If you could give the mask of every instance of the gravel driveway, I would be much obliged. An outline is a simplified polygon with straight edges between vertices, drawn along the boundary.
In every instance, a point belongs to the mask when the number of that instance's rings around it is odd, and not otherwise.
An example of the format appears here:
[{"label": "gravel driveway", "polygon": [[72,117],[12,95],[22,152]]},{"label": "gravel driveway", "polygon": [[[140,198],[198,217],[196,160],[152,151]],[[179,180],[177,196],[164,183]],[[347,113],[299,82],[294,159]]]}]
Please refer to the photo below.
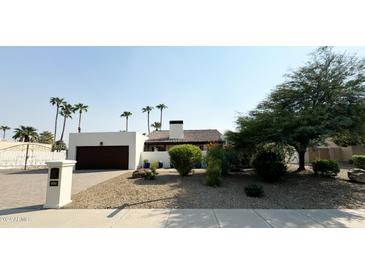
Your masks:
[{"label": "gravel driveway", "polygon": [[[28,171],[10,170],[0,170],[0,209],[18,208],[22,207],[37,206],[41,205],[45,203],[46,195],[47,170],[32,170]],[[130,171],[81,171],[74,172],[73,180],[72,193],[75,194],[88,188],[124,173],[128,173]]]},{"label": "gravel driveway", "polygon": [[[353,183],[346,180],[341,175],[335,179],[314,176],[310,170],[299,174],[295,173],[288,174],[282,181],[275,183],[265,183],[252,172],[225,176],[221,187],[217,188],[209,187],[204,184],[204,171],[196,170],[194,176],[180,177],[175,170],[160,170],[156,180],[152,181],[141,179],[133,179],[126,175],[120,176],[81,192],[73,197],[73,202],[67,208],[95,208],[99,209],[116,208],[155,208],[159,209],[170,208],[210,208],[221,209],[238,208],[277,209],[312,209],[347,208],[365,208],[365,185]],[[251,183],[255,183],[263,186],[265,193],[264,198],[250,198],[245,195],[244,188]]]}]

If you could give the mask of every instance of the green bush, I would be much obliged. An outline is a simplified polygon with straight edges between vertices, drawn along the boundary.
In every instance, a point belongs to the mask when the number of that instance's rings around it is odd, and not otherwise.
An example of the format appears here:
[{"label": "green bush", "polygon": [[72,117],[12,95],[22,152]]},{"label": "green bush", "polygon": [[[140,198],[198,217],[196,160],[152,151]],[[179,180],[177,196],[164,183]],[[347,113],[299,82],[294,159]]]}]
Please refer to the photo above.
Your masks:
[{"label": "green bush", "polygon": [[353,155],[352,158],[353,164],[356,168],[365,169],[365,155]]},{"label": "green bush", "polygon": [[155,180],[156,176],[157,175],[153,172],[149,171],[148,170],[145,174],[144,178],[147,180]]},{"label": "green bush", "polygon": [[221,161],[222,169],[222,175],[226,175],[233,169],[237,166],[239,161],[238,158],[237,153],[230,147],[224,147],[221,145],[214,145],[209,148],[205,161],[208,164],[209,161],[214,160],[219,160]]},{"label": "green bush", "polygon": [[159,163],[156,161],[155,161],[151,163],[150,168],[152,171],[152,172],[156,174],[156,172],[159,166]]},{"label": "green bush", "polygon": [[312,163],[312,167],[315,174],[318,175],[328,177],[333,177],[337,175],[340,171],[339,166],[337,162],[332,160],[317,160],[313,162]]},{"label": "green bush", "polygon": [[220,186],[221,181],[222,169],[222,164],[221,160],[217,159],[211,159],[208,163],[206,175],[206,184],[209,186]]},{"label": "green bush", "polygon": [[52,151],[62,151],[67,150],[67,146],[65,142],[61,141],[57,141],[52,147]]},{"label": "green bush", "polygon": [[264,195],[264,191],[262,186],[255,184],[250,184],[244,189],[247,196],[250,197],[263,197]]},{"label": "green bush", "polygon": [[181,176],[185,176],[189,174],[193,168],[193,167],[199,163],[201,163],[202,158],[202,154],[200,148],[196,146],[192,145],[179,145],[172,147],[169,151],[170,159],[171,163],[177,170]]},{"label": "green bush", "polygon": [[258,148],[258,150],[252,159],[251,164],[256,170],[257,174],[267,181],[271,182],[276,181],[282,177],[286,173],[287,169],[285,162],[285,151],[280,147],[273,144],[267,144]]}]

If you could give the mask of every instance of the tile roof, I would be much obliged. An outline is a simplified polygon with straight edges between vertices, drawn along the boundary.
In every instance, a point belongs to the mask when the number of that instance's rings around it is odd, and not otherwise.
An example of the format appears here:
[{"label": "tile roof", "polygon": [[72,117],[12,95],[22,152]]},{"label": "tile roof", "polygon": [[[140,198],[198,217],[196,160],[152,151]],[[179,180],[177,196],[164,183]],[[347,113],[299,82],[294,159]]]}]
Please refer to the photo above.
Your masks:
[{"label": "tile roof", "polygon": [[149,136],[149,139],[145,142],[148,143],[182,143],[205,142],[222,142],[223,140],[223,135],[217,130],[213,129],[210,129],[206,130],[184,130],[184,139],[169,139],[169,130],[156,131],[152,132]]}]

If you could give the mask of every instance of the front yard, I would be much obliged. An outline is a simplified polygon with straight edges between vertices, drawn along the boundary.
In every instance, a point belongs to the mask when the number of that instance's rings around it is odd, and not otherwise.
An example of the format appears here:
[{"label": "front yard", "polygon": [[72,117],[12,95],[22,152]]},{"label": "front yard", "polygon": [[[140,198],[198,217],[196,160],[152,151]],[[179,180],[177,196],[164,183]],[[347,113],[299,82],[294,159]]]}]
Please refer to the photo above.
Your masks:
[{"label": "front yard", "polygon": [[[131,173],[122,175],[90,188],[73,196],[73,203],[66,208],[95,208],[99,209],[116,208],[207,208],[226,209],[231,208],[296,209],[365,208],[365,185],[354,183],[347,181],[346,170],[342,170],[340,174],[334,179],[314,176],[311,170],[300,173],[288,173],[281,181],[274,183],[267,183],[258,178],[254,172],[248,171],[244,173],[234,174],[223,177],[222,186],[217,188],[205,186],[205,170],[195,170],[193,176],[180,177],[175,170],[158,170],[159,174],[155,180],[131,179]],[[246,196],[244,188],[251,183],[255,183],[263,186],[265,194],[264,198],[251,198]]]}]

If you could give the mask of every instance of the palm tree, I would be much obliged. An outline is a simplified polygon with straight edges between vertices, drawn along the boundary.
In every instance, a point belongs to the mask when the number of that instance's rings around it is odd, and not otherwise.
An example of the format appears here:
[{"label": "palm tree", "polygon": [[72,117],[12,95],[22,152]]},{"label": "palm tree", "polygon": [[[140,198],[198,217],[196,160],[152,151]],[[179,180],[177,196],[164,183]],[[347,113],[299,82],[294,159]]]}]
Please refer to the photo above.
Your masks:
[{"label": "palm tree", "polygon": [[157,122],[154,122],[151,126],[157,131],[161,129],[161,123]]},{"label": "palm tree", "polygon": [[142,112],[145,113],[147,112],[147,116],[148,130],[148,134],[150,134],[150,112],[155,108],[151,106],[147,106],[143,108],[142,107]]},{"label": "palm tree", "polygon": [[128,121],[130,116],[132,116],[132,113],[128,111],[126,111],[122,113],[121,116],[122,117],[126,118],[126,132],[128,132]]},{"label": "palm tree", "polygon": [[6,131],[12,129],[10,127],[6,126],[1,126],[0,129],[1,130],[3,131],[3,139],[5,139],[6,135]]},{"label": "palm tree", "polygon": [[37,141],[38,137],[37,129],[36,129],[32,127],[20,126],[20,127],[15,129],[15,134],[12,138],[21,142],[33,142]]},{"label": "palm tree", "polygon": [[160,110],[160,127],[161,125],[160,129],[162,128],[163,116],[163,110],[169,108],[164,104],[160,104],[155,107]]},{"label": "palm tree", "polygon": [[54,137],[52,133],[48,131],[42,131],[44,132],[40,133],[38,141],[39,143],[48,144],[53,144],[54,142]]},{"label": "palm tree", "polygon": [[74,105],[74,111],[77,112],[78,110],[79,114],[79,118],[78,131],[80,134],[81,130],[81,117],[83,112],[87,112],[88,110],[88,106],[81,103]]},{"label": "palm tree", "polygon": [[53,106],[56,105],[56,116],[55,120],[54,137],[54,143],[56,139],[57,129],[58,120],[59,112],[60,108],[62,104],[66,103],[63,98],[55,97],[51,97],[50,100],[50,102]]},{"label": "palm tree", "polygon": [[62,133],[59,141],[63,142],[64,135],[66,126],[66,122],[68,118],[72,119],[72,114],[75,112],[73,107],[72,105],[67,103],[68,102],[64,102],[61,106],[61,110],[60,115],[64,117]]}]

